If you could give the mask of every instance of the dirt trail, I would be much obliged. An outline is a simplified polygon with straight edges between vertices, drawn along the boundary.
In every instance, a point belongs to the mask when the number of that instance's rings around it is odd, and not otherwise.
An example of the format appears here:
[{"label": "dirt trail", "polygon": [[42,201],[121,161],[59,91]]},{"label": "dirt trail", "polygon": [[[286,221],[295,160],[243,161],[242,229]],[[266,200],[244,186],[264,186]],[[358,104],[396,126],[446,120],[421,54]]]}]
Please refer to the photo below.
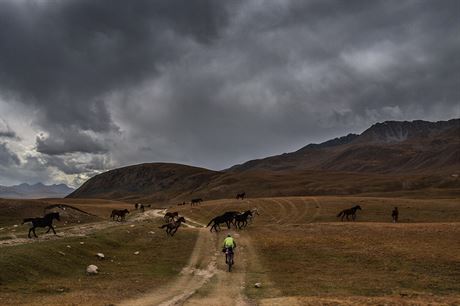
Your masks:
[{"label": "dirt trail", "polygon": [[234,232],[234,236],[238,243],[238,247],[235,254],[236,265],[231,273],[227,272],[224,257],[220,251],[220,243],[226,235],[228,231],[223,231],[218,234],[212,234],[200,223],[192,220],[186,216],[186,219],[201,226],[198,228],[192,225],[199,233],[193,252],[187,265],[182,271],[176,280],[161,287],[148,294],[141,297],[124,301],[118,305],[135,306],[160,305],[162,306],[185,305],[242,305],[249,305],[249,304],[243,293],[245,284],[247,260],[246,255],[250,240],[242,235]]},{"label": "dirt trail", "polygon": [[196,243],[188,264],[181,272],[177,280],[158,288],[152,292],[139,298],[131,299],[122,302],[118,305],[134,306],[153,305],[169,306],[170,305],[181,305],[210,279],[216,274],[216,258],[218,254],[214,251],[215,237],[209,235],[208,231],[204,229],[197,229],[199,233]]}]

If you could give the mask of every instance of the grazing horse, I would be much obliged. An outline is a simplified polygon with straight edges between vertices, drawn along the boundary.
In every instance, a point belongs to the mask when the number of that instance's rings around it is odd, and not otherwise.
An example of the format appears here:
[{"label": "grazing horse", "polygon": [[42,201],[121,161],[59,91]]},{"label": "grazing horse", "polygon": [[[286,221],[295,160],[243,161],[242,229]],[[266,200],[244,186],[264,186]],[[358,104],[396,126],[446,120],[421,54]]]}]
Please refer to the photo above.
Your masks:
[{"label": "grazing horse", "polygon": [[110,216],[115,222],[115,217],[117,217],[117,219],[116,221],[120,221],[120,222],[125,220],[125,215],[129,213],[130,212],[126,209],[122,210],[112,210],[112,212]]},{"label": "grazing horse", "polygon": [[192,199],[191,202],[191,206],[201,204],[199,203],[203,202],[203,199],[201,198],[194,198],[196,199]]},{"label": "grazing horse", "polygon": [[244,198],[246,195],[246,193],[244,192],[240,193],[239,192],[236,196],[236,198],[237,200],[241,198],[241,200],[244,200]]},{"label": "grazing horse", "polygon": [[245,212],[234,216],[235,223],[238,229],[242,229],[243,227],[247,226],[248,222],[248,217],[251,216],[252,216],[252,212],[249,210],[245,211]]},{"label": "grazing horse", "polygon": [[167,212],[164,217],[164,221],[166,222],[170,222],[175,220],[175,218],[179,216],[179,214],[176,210],[176,212]]},{"label": "grazing horse", "polygon": [[215,232],[217,232],[219,228],[220,231],[220,224],[224,224],[224,222],[227,226],[229,230],[230,229],[230,225],[233,221],[234,220],[234,216],[240,212],[233,211],[229,211],[231,212],[227,212],[222,215],[216,217],[211,220],[206,227],[207,227],[213,223],[213,224],[210,229],[211,233],[214,228]]},{"label": "grazing horse", "polygon": [[346,216],[347,221],[349,221],[349,217],[351,214],[352,220],[353,221],[355,221],[356,217],[356,211],[358,210],[362,210],[360,206],[358,205],[348,209],[343,210],[336,216],[339,217],[341,216],[341,221],[343,221]]},{"label": "grazing horse", "polygon": [[185,223],[186,223],[186,221],[184,217],[180,217],[177,221],[173,221],[163,225],[160,227],[161,229],[166,228],[166,231],[167,235],[172,236],[176,233],[182,222]]},{"label": "grazing horse", "polygon": [[31,233],[32,231],[34,235],[37,239],[38,238],[35,231],[35,228],[40,227],[48,227],[47,234],[51,230],[53,230],[53,233],[56,234],[54,227],[52,225],[53,220],[55,219],[59,221],[60,221],[60,217],[58,212],[52,212],[54,213],[50,213],[46,214],[43,218],[28,218],[24,219],[22,224],[26,223],[30,223],[31,224],[31,228],[29,230],[28,237],[31,238]]}]

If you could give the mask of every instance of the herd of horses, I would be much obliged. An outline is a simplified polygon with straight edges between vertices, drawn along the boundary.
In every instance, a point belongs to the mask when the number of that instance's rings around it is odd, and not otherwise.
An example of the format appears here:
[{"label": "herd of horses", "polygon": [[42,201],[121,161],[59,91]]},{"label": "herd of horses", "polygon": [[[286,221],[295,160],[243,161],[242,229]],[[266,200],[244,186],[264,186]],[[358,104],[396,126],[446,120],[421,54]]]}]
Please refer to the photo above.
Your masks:
[{"label": "herd of horses", "polygon": [[212,232],[214,230],[216,232],[221,230],[220,225],[225,224],[229,230],[232,224],[236,229],[241,229],[247,226],[254,219],[255,215],[259,215],[258,208],[251,209],[243,212],[235,211],[228,211],[221,215],[215,217],[208,223],[206,227],[208,227],[211,225],[210,231]]},{"label": "herd of horses", "polygon": [[[226,225],[228,229],[231,229],[232,224],[236,229],[243,229],[254,220],[254,216],[259,215],[258,208],[242,212],[238,211],[228,211],[211,219],[206,228],[210,226],[210,231],[213,231],[217,232],[221,230],[221,225]],[[29,224],[30,226],[28,237],[31,238],[31,232],[37,238],[35,230],[38,227],[44,228],[48,227],[47,234],[52,230],[55,235],[56,232],[53,226],[53,220],[60,221],[60,216],[58,212],[47,213],[44,217],[38,218],[28,218],[24,219],[22,224]],[[167,235],[172,236],[176,233],[182,223],[186,223],[186,219],[177,212],[167,212],[164,217],[165,224],[159,227],[165,230]],[[358,205],[354,206],[354,207],[340,211],[336,218],[341,218],[341,222],[345,220],[349,221],[356,221],[356,212],[362,208]],[[124,209],[120,210],[114,209],[111,213],[110,217],[113,221],[122,222],[126,220],[126,215],[129,214],[129,209]],[[135,210],[138,210],[144,212],[146,207],[151,207],[151,205],[145,205],[137,202],[134,206]],[[203,198],[195,198],[190,201],[191,206],[197,205],[203,202]],[[236,199],[244,200],[247,193],[243,192],[236,195]],[[397,222],[397,206],[392,214],[393,218],[393,222]],[[184,202],[177,205],[184,205],[187,203]]]}]

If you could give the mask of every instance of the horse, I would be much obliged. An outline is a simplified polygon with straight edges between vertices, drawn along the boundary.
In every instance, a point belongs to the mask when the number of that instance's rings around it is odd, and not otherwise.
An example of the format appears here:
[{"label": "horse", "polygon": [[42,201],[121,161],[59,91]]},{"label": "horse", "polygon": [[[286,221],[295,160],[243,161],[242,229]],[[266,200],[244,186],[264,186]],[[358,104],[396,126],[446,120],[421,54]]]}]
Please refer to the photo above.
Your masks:
[{"label": "horse", "polygon": [[175,218],[179,216],[179,214],[176,210],[176,212],[167,212],[164,216],[164,220],[165,222],[169,222],[173,220],[175,220]]},{"label": "horse", "polygon": [[251,211],[252,214],[249,216],[248,217],[248,222],[251,223],[252,223],[255,217],[255,215],[260,215],[258,210],[257,208],[253,208]]},{"label": "horse", "polygon": [[241,200],[244,200],[244,198],[246,195],[246,193],[244,192],[240,193],[239,192],[236,196],[236,198],[237,200],[241,198]]},{"label": "horse", "polygon": [[398,207],[394,207],[394,210],[392,212],[392,217],[393,223],[399,222],[398,221],[399,214]]},{"label": "horse", "polygon": [[31,228],[29,230],[28,237],[31,238],[31,233],[32,231],[34,235],[37,239],[38,238],[35,231],[35,228],[40,227],[48,227],[47,234],[51,229],[56,236],[55,228],[51,225],[54,219],[60,221],[60,217],[58,212],[52,212],[54,213],[50,213],[46,214],[43,218],[29,218],[23,219],[23,220],[22,224],[26,223],[30,223],[31,224]]},{"label": "horse", "polygon": [[192,199],[191,202],[191,206],[201,204],[199,203],[203,202],[203,199],[201,198],[194,198],[196,199]]},{"label": "horse", "polygon": [[245,211],[245,212],[234,216],[235,224],[236,224],[238,229],[242,229],[243,227],[247,226],[248,222],[248,217],[251,216],[252,216],[252,212],[249,210]]},{"label": "horse", "polygon": [[177,221],[173,221],[163,225],[158,228],[162,228],[160,229],[166,228],[166,231],[167,235],[171,236],[171,237],[176,233],[182,222],[185,223],[186,223],[186,221],[184,217],[180,217]]},{"label": "horse", "polygon": [[234,218],[235,215],[239,213],[235,211],[230,211],[216,217],[211,220],[206,227],[207,227],[213,223],[213,224],[210,229],[211,233],[214,228],[215,232],[219,231],[217,229],[218,227],[220,231],[220,224],[221,224],[225,223],[227,226],[229,230],[230,228],[230,224],[233,222]]},{"label": "horse", "polygon": [[110,216],[112,218],[115,222],[115,217],[117,217],[117,219],[116,221],[124,221],[125,217],[125,215],[129,213],[130,212],[126,209],[122,210],[112,210],[112,212]]},{"label": "horse", "polygon": [[362,210],[360,206],[358,205],[348,209],[343,210],[336,216],[339,217],[341,216],[341,221],[343,221],[346,216],[347,221],[349,221],[349,217],[351,214],[352,220],[353,221],[355,221],[356,217],[356,211],[358,210]]}]

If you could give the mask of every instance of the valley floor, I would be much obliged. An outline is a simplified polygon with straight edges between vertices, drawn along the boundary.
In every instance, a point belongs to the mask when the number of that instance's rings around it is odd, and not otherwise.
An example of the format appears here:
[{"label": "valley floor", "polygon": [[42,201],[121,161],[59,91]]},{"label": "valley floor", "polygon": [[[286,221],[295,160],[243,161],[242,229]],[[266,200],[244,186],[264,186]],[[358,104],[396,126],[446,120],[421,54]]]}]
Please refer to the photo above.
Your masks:
[{"label": "valley floor", "polygon": [[[460,303],[460,202],[456,199],[425,199],[358,197],[285,197],[236,200],[229,199],[204,202],[198,206],[171,206],[170,211],[178,210],[187,220],[186,227],[180,228],[175,237],[167,237],[159,228],[163,211],[149,209],[144,213],[133,213],[124,224],[102,221],[63,228],[60,237],[24,244],[28,239],[0,245],[0,305],[267,305],[454,305]],[[257,208],[260,213],[245,230],[225,229],[218,233],[211,233],[205,226],[211,218],[227,211],[252,209]],[[221,244],[227,233],[232,233],[238,243],[234,269],[230,274],[226,270]],[[340,222],[336,217],[338,211],[358,204],[364,209],[358,212],[357,222]],[[101,273],[92,277],[84,275],[84,267],[92,262],[100,267]],[[398,205],[400,212],[400,223],[391,223],[391,210]],[[104,252],[108,259],[96,262],[94,254]],[[88,226],[92,227],[81,236],[70,235]],[[261,288],[253,287],[256,282],[261,282]]]}]

